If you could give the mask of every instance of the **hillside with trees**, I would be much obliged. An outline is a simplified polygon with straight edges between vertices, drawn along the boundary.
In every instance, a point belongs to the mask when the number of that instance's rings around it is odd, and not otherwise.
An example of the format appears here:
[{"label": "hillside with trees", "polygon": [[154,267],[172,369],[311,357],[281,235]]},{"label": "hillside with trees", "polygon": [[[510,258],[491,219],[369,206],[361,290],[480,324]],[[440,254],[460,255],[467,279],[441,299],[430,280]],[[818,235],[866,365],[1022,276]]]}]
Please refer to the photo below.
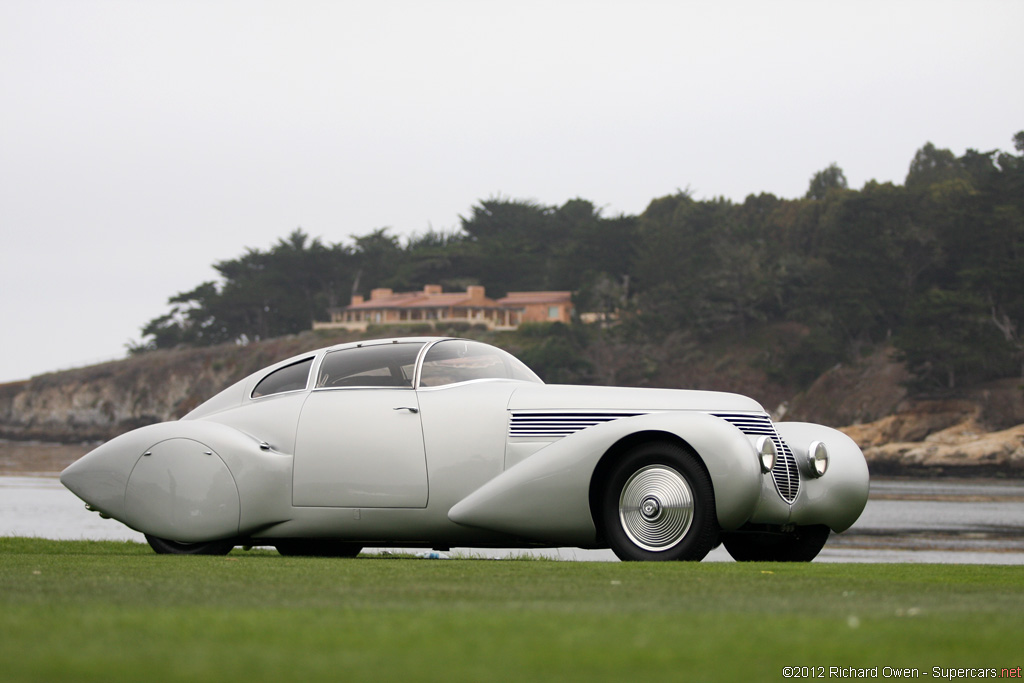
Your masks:
[{"label": "hillside with trees", "polygon": [[834,164],[813,175],[804,198],[785,199],[768,194],[750,195],[741,203],[719,198],[699,200],[686,191],[654,199],[641,215],[607,216],[590,200],[573,199],[558,207],[502,197],[478,201],[454,232],[429,232],[402,240],[384,228],[337,243],[326,243],[298,229],[266,250],[251,248],[237,258],[214,264],[220,278],[169,298],[169,311],[147,323],[133,352],[258,341],[297,333],[328,317],[327,310],[379,286],[408,291],[439,283],[449,290],[484,284],[490,297],[514,290],[574,290],[577,311],[608,313],[618,321],[614,326],[564,326],[527,331],[526,358],[550,381],[642,384],[691,381],[665,372],[667,363],[679,365],[745,350],[738,361],[795,390],[805,389],[827,369],[893,347],[909,373],[905,382],[916,394],[948,394],[988,380],[1021,376],[1024,369],[1024,131],[1013,136],[1014,152],[969,150],[961,156],[927,143],[915,154],[903,184],[870,182],[851,190],[840,167]]}]

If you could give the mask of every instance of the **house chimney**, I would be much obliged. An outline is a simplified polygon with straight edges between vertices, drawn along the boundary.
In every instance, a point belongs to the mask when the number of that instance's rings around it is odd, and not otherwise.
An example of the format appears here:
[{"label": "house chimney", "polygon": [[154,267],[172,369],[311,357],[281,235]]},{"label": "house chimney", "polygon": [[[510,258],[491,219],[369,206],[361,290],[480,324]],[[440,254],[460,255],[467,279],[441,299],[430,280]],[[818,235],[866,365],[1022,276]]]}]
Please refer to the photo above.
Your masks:
[{"label": "house chimney", "polygon": [[361,295],[352,295],[350,305],[355,306],[364,303],[364,297]]},{"label": "house chimney", "polygon": [[441,285],[432,284],[424,285],[423,293],[427,295],[437,295],[443,293],[443,289]]},{"label": "house chimney", "polygon": [[379,288],[371,290],[371,295],[370,297],[371,301],[381,299],[387,298],[393,295],[393,290],[389,288]]},{"label": "house chimney", "polygon": [[486,291],[484,286],[468,286],[467,289],[467,294],[470,299],[474,301],[479,301],[485,299],[485,291]]}]

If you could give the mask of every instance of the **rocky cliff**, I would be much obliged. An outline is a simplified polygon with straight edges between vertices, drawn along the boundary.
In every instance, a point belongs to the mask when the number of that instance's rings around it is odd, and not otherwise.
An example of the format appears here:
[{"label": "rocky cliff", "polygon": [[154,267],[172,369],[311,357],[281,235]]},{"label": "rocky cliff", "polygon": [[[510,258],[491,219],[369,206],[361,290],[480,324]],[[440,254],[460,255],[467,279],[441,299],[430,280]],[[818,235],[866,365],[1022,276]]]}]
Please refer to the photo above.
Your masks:
[{"label": "rocky cliff", "polygon": [[0,439],[68,442],[106,440],[138,426],[180,418],[200,403],[234,382],[265,366],[312,348],[336,343],[336,337],[310,334],[244,346],[229,345],[210,348],[157,351],[126,359],[85,368],[38,376],[26,381],[0,385]]},{"label": "rocky cliff", "polygon": [[178,418],[196,404],[202,396],[225,385],[233,374],[230,365],[195,353],[161,352],[145,359],[133,359],[36,377],[28,381],[0,386],[0,437],[19,440],[74,441],[104,440],[137,426]]},{"label": "rocky cliff", "polygon": [[975,470],[974,474],[1024,476],[1024,423],[1004,429],[994,429],[982,421],[983,409],[979,404],[969,401],[924,401],[911,403],[899,412],[872,423],[848,426],[842,429],[861,446],[876,472],[904,472],[929,470],[933,472],[963,472],[968,469]]},{"label": "rocky cliff", "polygon": [[[906,378],[905,370],[889,351],[883,350],[852,365],[837,366],[824,374],[807,390],[775,408],[776,419],[810,421],[839,426],[863,448],[875,472],[938,471],[962,471],[968,467],[980,473],[1024,476],[1024,393],[1019,380],[1005,380],[974,388],[955,398],[927,399],[909,397],[902,383]],[[39,376],[27,381],[0,385],[0,439],[75,443],[104,440],[141,425],[178,418],[215,393],[264,366],[307,350],[349,340],[342,335],[306,334],[249,345],[153,352],[142,356],[81,369]]]},{"label": "rocky cliff", "polygon": [[1003,476],[1024,476],[1024,389],[1020,380],[1002,380],[966,389],[955,397],[933,398],[909,397],[903,384],[908,375],[890,350],[882,350],[854,365],[835,367],[820,377],[810,388],[783,407],[784,418],[837,425],[860,445],[875,473],[929,472],[934,473],[967,473]]}]

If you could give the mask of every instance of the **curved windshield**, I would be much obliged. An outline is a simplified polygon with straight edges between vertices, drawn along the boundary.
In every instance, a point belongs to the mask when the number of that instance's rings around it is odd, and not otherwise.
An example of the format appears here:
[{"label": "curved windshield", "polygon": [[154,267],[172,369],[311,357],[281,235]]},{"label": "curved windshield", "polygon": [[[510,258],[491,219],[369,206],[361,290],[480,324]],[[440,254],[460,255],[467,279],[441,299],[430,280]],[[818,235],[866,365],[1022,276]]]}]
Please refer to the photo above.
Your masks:
[{"label": "curved windshield", "polygon": [[424,343],[389,343],[348,348],[328,353],[321,364],[316,384],[316,388],[361,387],[411,387],[416,358]]},{"label": "curved windshield", "polygon": [[480,379],[511,379],[537,383],[543,382],[523,363],[511,355],[499,349],[482,343],[463,340],[447,340],[438,343],[430,348],[424,359],[420,377],[420,386],[433,387]]}]

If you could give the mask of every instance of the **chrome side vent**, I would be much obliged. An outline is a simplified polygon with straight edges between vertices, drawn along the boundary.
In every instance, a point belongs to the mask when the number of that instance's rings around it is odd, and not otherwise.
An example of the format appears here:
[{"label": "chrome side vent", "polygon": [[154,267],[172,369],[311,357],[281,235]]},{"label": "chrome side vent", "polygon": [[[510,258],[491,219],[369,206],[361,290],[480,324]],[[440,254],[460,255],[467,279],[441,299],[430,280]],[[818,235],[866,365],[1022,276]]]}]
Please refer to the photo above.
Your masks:
[{"label": "chrome side vent", "polygon": [[549,437],[553,438],[564,437],[593,426],[621,418],[638,416],[645,413],[627,412],[512,412],[509,426],[509,437]]},{"label": "chrome side vent", "polygon": [[779,436],[771,420],[766,414],[744,413],[712,413],[713,415],[729,422],[738,428],[745,434],[758,436],[765,435],[770,437],[775,444],[778,454],[775,465],[771,472],[778,493],[786,502],[791,503],[795,500],[800,488],[799,470],[794,456],[789,446]]}]

